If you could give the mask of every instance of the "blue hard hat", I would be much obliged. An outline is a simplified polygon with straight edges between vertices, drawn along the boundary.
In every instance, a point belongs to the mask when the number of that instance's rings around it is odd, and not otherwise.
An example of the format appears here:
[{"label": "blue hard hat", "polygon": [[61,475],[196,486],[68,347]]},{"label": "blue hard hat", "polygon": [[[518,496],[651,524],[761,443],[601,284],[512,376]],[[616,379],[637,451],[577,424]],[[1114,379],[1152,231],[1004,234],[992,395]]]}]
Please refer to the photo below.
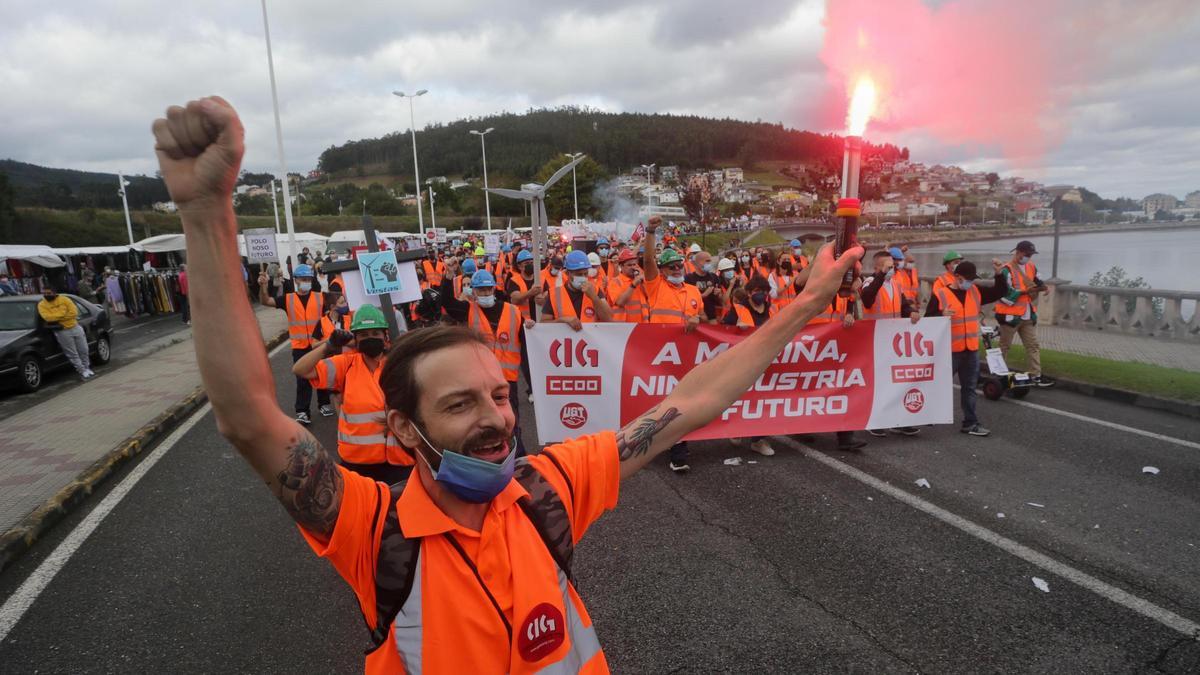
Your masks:
[{"label": "blue hard hat", "polygon": [[892,258],[898,260],[904,260],[905,258],[904,254],[899,247],[891,247],[888,251]]},{"label": "blue hard hat", "polygon": [[793,239],[790,243],[791,247],[796,248],[798,248],[802,246],[801,240],[797,239]]},{"label": "blue hard hat", "polygon": [[597,241],[597,246],[608,246],[610,243],[608,239],[604,237],[600,237]]},{"label": "blue hard hat", "polygon": [[485,270],[481,270],[474,273],[471,278],[470,285],[473,288],[496,287],[496,280],[492,273]]},{"label": "blue hard hat", "polygon": [[508,244],[503,244],[501,247],[501,251],[505,253],[511,252],[512,247]]},{"label": "blue hard hat", "polygon": [[521,263],[527,261],[532,261],[533,257],[532,253],[528,250],[523,249],[517,254],[516,261],[517,263]]},{"label": "blue hard hat", "polygon": [[473,259],[467,258],[462,264],[462,269],[463,273],[467,275],[472,275],[476,273],[477,267]]},{"label": "blue hard hat", "polygon": [[293,271],[293,277],[314,277],[314,273],[312,267],[306,264],[302,264],[295,267]]},{"label": "blue hard hat", "polygon": [[591,266],[586,254],[580,250],[574,250],[567,254],[564,260],[564,268],[569,271],[589,270]]}]

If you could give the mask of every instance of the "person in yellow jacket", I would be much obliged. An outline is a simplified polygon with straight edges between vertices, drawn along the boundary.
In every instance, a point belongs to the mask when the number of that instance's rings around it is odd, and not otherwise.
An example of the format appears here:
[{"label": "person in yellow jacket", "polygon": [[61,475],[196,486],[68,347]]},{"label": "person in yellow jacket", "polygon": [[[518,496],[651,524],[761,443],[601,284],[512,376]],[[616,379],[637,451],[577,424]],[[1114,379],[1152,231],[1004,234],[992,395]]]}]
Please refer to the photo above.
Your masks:
[{"label": "person in yellow jacket", "polygon": [[[319,391],[335,392],[341,395],[342,401],[338,416],[338,453],[341,464],[351,471],[392,485],[408,478],[414,463],[412,457],[386,429],[384,395],[379,383],[379,376],[386,359],[384,352],[388,345],[388,330],[383,312],[373,305],[364,304],[355,313],[349,331],[336,327],[330,335],[294,364],[292,373],[310,382]],[[342,352],[345,346],[355,347],[352,351]]]},{"label": "person in yellow jacket", "polygon": [[43,288],[43,300],[38,302],[37,310],[41,318],[53,332],[64,355],[84,381],[94,378],[95,374],[91,369],[86,334],[77,321],[78,309],[70,298],[60,295],[50,286]]}]

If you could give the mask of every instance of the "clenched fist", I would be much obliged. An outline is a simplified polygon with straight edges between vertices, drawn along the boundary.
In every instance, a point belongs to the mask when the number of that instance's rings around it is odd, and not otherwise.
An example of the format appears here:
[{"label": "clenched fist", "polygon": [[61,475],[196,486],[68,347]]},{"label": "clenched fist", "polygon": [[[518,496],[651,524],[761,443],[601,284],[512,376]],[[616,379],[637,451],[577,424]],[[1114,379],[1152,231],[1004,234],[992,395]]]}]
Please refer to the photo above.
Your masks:
[{"label": "clenched fist", "polygon": [[156,119],[151,127],[155,138],[155,150],[170,196],[181,212],[229,207],[244,151],[244,129],[233,107],[218,95],[188,102],[185,107],[172,106],[166,110],[166,118]]}]

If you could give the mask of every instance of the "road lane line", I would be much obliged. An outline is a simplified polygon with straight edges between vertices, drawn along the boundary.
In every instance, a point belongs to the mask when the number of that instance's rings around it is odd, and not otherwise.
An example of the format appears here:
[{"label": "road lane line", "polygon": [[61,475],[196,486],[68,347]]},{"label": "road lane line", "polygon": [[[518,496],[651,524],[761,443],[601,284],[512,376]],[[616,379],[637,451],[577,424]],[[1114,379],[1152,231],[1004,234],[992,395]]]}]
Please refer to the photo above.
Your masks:
[{"label": "road lane line", "polygon": [[[158,461],[186,434],[212,410],[211,403],[207,403],[172,432],[103,499],[29,576],[0,607],[0,644],[3,641],[57,574],[100,524]],[[272,358],[289,346],[290,342],[286,340],[269,352],[268,357]]]},{"label": "road lane line", "polygon": [[[1081,421],[1095,424],[1109,428],[1161,441],[1196,450],[1200,450],[1200,443],[1177,438],[1141,429],[1083,415],[1039,404],[1013,399],[1004,398],[1003,402],[1027,407]],[[953,389],[961,389],[960,385],[955,384]]]},{"label": "road lane line", "polygon": [[955,514],[858,469],[787,437],[775,437],[783,443],[800,451],[807,457],[815,460],[836,471],[867,485],[974,537],[992,545],[1041,569],[1070,581],[1111,601],[1194,639],[1200,639],[1200,624],[1125,591]]},{"label": "road lane line", "polygon": [[1150,438],[1192,449],[1200,450],[1200,443],[1168,436],[1112,422],[1054,408],[1039,404],[1016,400],[1008,400],[1007,402],[1081,421],[1088,422],[1109,428]]}]

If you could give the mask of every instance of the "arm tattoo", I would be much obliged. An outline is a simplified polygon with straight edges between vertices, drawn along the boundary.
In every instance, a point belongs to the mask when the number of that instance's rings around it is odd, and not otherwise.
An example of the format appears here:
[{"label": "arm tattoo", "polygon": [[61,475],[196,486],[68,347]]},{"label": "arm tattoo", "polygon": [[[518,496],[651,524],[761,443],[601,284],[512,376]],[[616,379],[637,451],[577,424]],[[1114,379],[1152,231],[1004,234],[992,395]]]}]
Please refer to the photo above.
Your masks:
[{"label": "arm tattoo", "polygon": [[288,466],[277,474],[278,491],[277,495],[284,507],[296,522],[311,531],[328,537],[332,534],[339,510],[343,481],[334,460],[308,431],[301,430],[288,446]]},{"label": "arm tattoo", "polygon": [[657,405],[644,414],[633,426],[622,429],[617,439],[620,460],[623,461],[646,454],[650,449],[656,435],[675,419],[682,415],[675,407],[667,409],[657,420],[652,416],[659,410]]}]

